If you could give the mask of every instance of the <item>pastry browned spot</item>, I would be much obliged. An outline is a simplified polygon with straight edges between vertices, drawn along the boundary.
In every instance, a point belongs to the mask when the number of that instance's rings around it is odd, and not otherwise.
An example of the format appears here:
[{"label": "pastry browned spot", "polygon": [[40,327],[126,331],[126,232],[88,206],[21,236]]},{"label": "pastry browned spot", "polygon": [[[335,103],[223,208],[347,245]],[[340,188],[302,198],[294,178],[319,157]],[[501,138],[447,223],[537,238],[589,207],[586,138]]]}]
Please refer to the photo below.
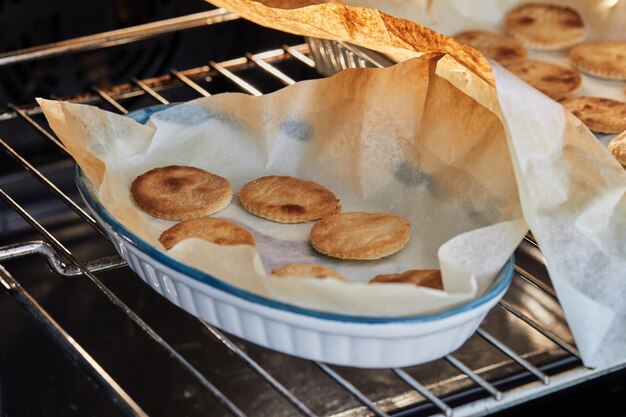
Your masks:
[{"label": "pastry browned spot", "polygon": [[443,285],[441,273],[440,269],[429,269],[425,270],[411,270],[398,274],[388,274],[378,275],[369,281],[371,283],[409,283],[417,285],[436,289],[443,290]]},{"label": "pastry browned spot", "polygon": [[559,100],[567,97],[580,88],[582,81],[580,74],[576,71],[559,65],[535,60],[523,60],[506,65],[507,69],[532,86],[555,100]]},{"label": "pastry browned spot", "polygon": [[310,236],[312,245],[318,252],[333,257],[342,259],[365,260],[378,259],[392,254],[403,248],[409,240],[410,232],[410,226],[404,218],[390,214],[382,213],[351,212],[335,214],[324,218],[315,224],[311,230]]},{"label": "pastry browned spot", "polygon": [[201,169],[192,167],[172,165],[153,169],[137,177],[133,182],[131,188],[131,193],[137,205],[146,212],[156,217],[168,220],[185,220],[215,213],[227,207],[232,198],[232,189],[229,182],[224,178]]},{"label": "pastry browned spot", "polygon": [[584,123],[591,131],[602,133],[618,133],[626,130],[626,102],[619,101],[606,98],[582,96],[584,97],[571,97],[560,102],[564,106]]},{"label": "pastry browned spot", "polygon": [[255,245],[253,237],[247,230],[240,226],[223,219],[211,217],[201,217],[180,222],[166,230],[160,235],[159,240],[164,247],[168,250],[183,240],[194,237],[202,239],[220,245]]},{"label": "pastry browned spot", "polygon": [[608,150],[626,170],[626,130],[611,140],[608,145]]},{"label": "pastry browned spot", "polygon": [[608,41],[604,42],[586,42],[576,46],[570,50],[570,59],[574,67],[585,73],[602,78],[620,80],[626,80],[626,42],[614,41]]},{"label": "pastry browned spot", "polygon": [[272,270],[272,275],[279,277],[312,277],[321,279],[332,278],[347,282],[347,279],[342,275],[336,271],[326,266],[315,264],[288,264]]},{"label": "pastry browned spot", "polygon": [[528,48],[542,50],[556,50],[565,49],[583,41],[586,35],[585,26],[582,18],[576,10],[567,6],[528,3],[518,6],[506,14],[505,25],[506,30]]},{"label": "pastry browned spot", "polygon": [[458,40],[471,46],[479,50],[499,63],[504,64],[524,59],[528,55],[528,51],[521,43],[511,36],[503,36],[490,32],[478,30],[473,30],[460,33],[453,37]]},{"label": "pastry browned spot", "polygon": [[260,217],[282,223],[298,223],[312,221],[340,211],[341,207],[339,200],[333,193],[324,187],[314,182],[287,176],[266,176],[247,183],[241,190],[239,196],[240,201],[245,210]]}]

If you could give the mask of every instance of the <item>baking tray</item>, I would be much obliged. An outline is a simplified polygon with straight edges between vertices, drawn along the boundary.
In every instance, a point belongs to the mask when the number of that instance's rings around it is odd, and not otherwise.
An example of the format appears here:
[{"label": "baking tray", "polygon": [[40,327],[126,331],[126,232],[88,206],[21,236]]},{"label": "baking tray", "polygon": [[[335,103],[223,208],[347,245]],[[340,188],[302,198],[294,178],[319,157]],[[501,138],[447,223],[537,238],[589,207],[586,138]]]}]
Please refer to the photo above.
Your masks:
[{"label": "baking tray", "polygon": [[[322,312],[280,302],[242,290],[171,258],[137,236],[116,220],[99,202],[96,190],[81,170],[77,167],[76,182],[81,195],[97,221],[110,237],[120,255],[147,284],[174,304],[207,322],[242,338],[270,349],[308,359],[346,366],[373,368],[401,367],[423,363],[440,358],[460,347],[475,331],[488,312],[502,297],[511,283],[514,267],[513,256],[503,267],[487,291],[480,297],[457,307],[437,314],[402,317],[373,317],[351,316]],[[151,115],[167,107],[156,106],[128,114],[139,123],[145,123]]]}]

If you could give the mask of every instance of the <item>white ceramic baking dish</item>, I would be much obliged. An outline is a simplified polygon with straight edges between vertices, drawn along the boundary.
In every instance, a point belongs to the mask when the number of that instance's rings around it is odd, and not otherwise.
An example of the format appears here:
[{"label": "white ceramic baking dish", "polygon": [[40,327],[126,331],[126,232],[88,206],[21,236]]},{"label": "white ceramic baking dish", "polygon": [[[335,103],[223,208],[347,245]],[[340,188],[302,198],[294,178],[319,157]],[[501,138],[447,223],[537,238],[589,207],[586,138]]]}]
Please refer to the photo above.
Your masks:
[{"label": "white ceramic baking dish", "polygon": [[[346,366],[374,368],[401,367],[423,363],[442,357],[458,348],[472,335],[487,313],[505,293],[512,279],[514,262],[512,257],[499,273],[490,287],[481,297],[450,310],[436,314],[405,317],[363,317],[342,315],[317,311],[277,301],[242,290],[174,259],[141,239],[117,221],[98,201],[97,191],[78,168],[76,182],[83,198],[99,224],[103,226],[119,253],[142,280],[174,304],[205,321],[239,337],[274,350],[308,359]],[[155,112],[161,110],[163,105],[129,114],[136,120],[143,123]]]}]

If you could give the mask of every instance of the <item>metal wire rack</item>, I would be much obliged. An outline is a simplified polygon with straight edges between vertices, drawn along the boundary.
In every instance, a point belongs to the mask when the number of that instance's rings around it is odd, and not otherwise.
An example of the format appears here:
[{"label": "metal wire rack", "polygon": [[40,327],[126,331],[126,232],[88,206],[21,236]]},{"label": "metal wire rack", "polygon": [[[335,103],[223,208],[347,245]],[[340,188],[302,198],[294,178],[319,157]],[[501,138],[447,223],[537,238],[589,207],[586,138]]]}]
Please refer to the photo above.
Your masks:
[{"label": "metal wire rack", "polygon": [[[351,370],[314,362],[314,367],[361,405],[345,410],[331,406],[321,411],[312,405],[311,397],[297,395],[268,369],[246,352],[245,344],[207,324],[201,323],[211,336],[262,379],[268,388],[282,396],[290,410],[306,416],[325,415],[355,416],[368,415],[384,416],[433,415],[458,416],[481,415],[526,401],[618,369],[588,369],[582,366],[571,336],[563,322],[554,291],[544,277],[539,277],[528,270],[541,269],[541,256],[531,235],[519,249],[531,265],[516,265],[515,290],[503,299],[468,344],[479,343],[488,360],[479,366],[470,362],[473,350],[464,354],[464,348],[430,364],[406,369],[390,369],[391,374],[405,387],[401,392],[376,399],[360,388]],[[147,416],[147,412],[20,284],[1,263],[16,258],[42,256],[57,275],[88,280],[117,308],[186,371],[232,415],[243,416],[241,398],[230,398],[113,292],[98,276],[99,272],[126,267],[121,257],[113,256],[81,261],[26,209],[4,190],[0,188],[0,197],[41,235],[43,240],[15,243],[0,248],[0,283],[31,319],[47,333],[74,364],[83,369],[125,414],[131,416]],[[100,105],[126,115],[128,99],[139,96],[150,97],[155,104],[169,104],[162,92],[176,88],[188,89],[199,96],[211,95],[201,84],[217,78],[228,80],[235,87],[252,95],[262,95],[259,89],[241,75],[244,70],[254,69],[284,85],[297,82],[278,67],[281,62],[290,61],[315,69],[317,61],[328,65],[319,70],[326,74],[342,68],[385,66],[372,55],[346,44],[328,41],[308,40],[308,44],[290,45],[221,62],[208,61],[206,66],[182,70],[172,69],[169,74],[144,80],[132,79],[127,83],[109,88],[96,88],[67,100]],[[92,217],[6,141],[0,137],[0,149],[56,196],[101,236],[103,245],[107,237]],[[43,140],[52,142],[62,152],[68,154],[62,144],[32,117],[41,111],[36,104],[18,107],[8,103],[8,109],[0,114],[0,121],[18,119],[35,129]],[[537,349],[517,345],[515,339],[502,332],[502,323],[517,327],[525,338],[535,340]],[[197,17],[173,25],[170,21],[151,27],[151,34],[163,33],[165,25],[170,30],[181,30],[198,21]],[[75,51],[71,43],[56,49],[37,48],[35,58]],[[223,9],[201,18],[203,24],[235,19]],[[86,41],[90,48],[106,46],[110,36],[95,36]],[[26,59],[24,54],[0,56],[0,63]],[[541,304],[550,305],[552,316],[541,315]],[[328,49],[339,53],[341,60],[329,61]],[[145,32],[129,30],[130,38],[145,37]],[[453,372],[439,372],[445,366],[452,367]],[[126,37],[114,37],[119,43]]]}]

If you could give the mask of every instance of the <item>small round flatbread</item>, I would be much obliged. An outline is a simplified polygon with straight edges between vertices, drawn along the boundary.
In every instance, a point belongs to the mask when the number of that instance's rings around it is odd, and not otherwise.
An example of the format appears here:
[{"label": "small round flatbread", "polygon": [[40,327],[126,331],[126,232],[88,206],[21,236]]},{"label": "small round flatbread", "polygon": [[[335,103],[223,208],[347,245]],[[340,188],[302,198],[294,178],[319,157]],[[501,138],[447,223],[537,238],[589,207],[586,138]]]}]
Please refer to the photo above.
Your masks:
[{"label": "small round flatbread", "polygon": [[453,37],[463,43],[465,43],[479,50],[494,60],[504,65],[505,64],[525,59],[528,55],[528,51],[521,43],[511,36],[503,36],[491,32],[478,30],[461,32]]},{"label": "small round flatbread", "polygon": [[560,50],[565,49],[584,41],[586,34],[585,26],[582,18],[578,12],[572,8],[565,6],[528,3],[507,12],[505,19],[505,27],[508,33],[517,39],[528,48],[540,50]]},{"label": "small round flatbread", "polygon": [[429,269],[427,270],[411,270],[398,274],[390,274],[378,275],[369,281],[369,283],[408,283],[440,290],[443,290],[443,283],[440,269]]},{"label": "small round flatbread", "polygon": [[397,252],[405,246],[410,236],[410,227],[408,222],[403,218],[395,215],[380,213],[350,212],[336,214],[326,217],[315,224],[311,230],[310,237],[312,245],[317,251],[328,256],[342,259],[363,260],[379,259]]},{"label": "small round flatbread", "polygon": [[168,220],[185,220],[212,214],[226,208],[232,199],[232,189],[230,184],[226,179],[198,168],[172,165],[153,169],[137,177],[132,184],[131,193],[135,202],[141,209],[155,217]]},{"label": "small round flatbread", "polygon": [[564,106],[584,123],[590,130],[600,133],[619,133],[626,129],[626,102],[619,101],[606,98],[582,96],[583,97],[571,97],[560,102]]},{"label": "small round flatbread", "polygon": [[570,50],[569,56],[573,66],[583,72],[600,78],[618,80],[626,80],[626,42],[612,41],[604,42],[586,42],[576,46]]},{"label": "small round flatbread", "polygon": [[228,246],[233,245],[247,245],[256,246],[252,234],[242,227],[223,219],[211,217],[201,217],[180,222],[166,230],[160,235],[159,240],[164,247],[168,250],[183,240],[194,237],[202,239],[215,244]]},{"label": "small round flatbread", "polygon": [[321,279],[330,278],[336,279],[342,281],[347,282],[347,279],[342,275],[336,271],[326,266],[315,264],[288,264],[272,270],[272,275],[279,277],[312,277]]},{"label": "small round flatbread", "polygon": [[280,223],[299,223],[313,221],[341,211],[340,201],[332,192],[315,182],[287,176],[266,176],[247,183],[241,190],[239,196],[240,201],[245,210],[257,216]]},{"label": "small round flatbread", "polygon": [[559,100],[567,97],[579,89],[582,83],[581,75],[577,71],[558,65],[536,60],[525,60],[506,65],[507,69],[532,86],[555,100]]},{"label": "small round flatbread", "polygon": [[626,130],[611,140],[608,145],[608,150],[626,170]]}]

